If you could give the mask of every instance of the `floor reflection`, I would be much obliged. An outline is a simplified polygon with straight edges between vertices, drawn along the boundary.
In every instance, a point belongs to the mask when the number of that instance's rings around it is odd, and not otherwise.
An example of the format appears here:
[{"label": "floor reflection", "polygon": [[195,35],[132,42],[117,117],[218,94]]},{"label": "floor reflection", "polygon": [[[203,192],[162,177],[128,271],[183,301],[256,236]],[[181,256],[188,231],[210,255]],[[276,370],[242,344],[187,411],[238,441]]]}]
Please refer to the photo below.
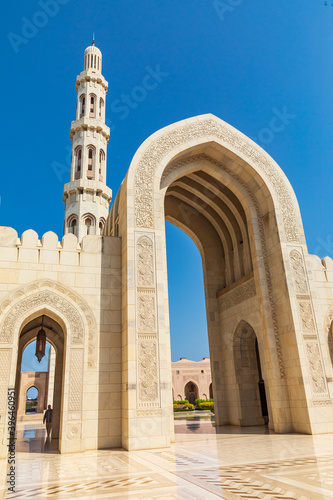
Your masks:
[{"label": "floor reflection", "polygon": [[268,426],[263,425],[259,426],[246,427],[225,425],[227,426],[216,426],[215,421],[215,415],[201,417],[200,415],[193,415],[189,416],[186,416],[182,418],[177,416],[174,422],[175,426],[175,434],[223,434],[227,435],[234,434],[274,434],[274,431],[269,430]]},{"label": "floor reflection", "polygon": [[58,439],[51,439],[46,437],[46,430],[44,425],[40,422],[34,422],[30,423],[24,422],[20,422],[17,424],[16,437],[16,452],[33,453],[58,453]]}]

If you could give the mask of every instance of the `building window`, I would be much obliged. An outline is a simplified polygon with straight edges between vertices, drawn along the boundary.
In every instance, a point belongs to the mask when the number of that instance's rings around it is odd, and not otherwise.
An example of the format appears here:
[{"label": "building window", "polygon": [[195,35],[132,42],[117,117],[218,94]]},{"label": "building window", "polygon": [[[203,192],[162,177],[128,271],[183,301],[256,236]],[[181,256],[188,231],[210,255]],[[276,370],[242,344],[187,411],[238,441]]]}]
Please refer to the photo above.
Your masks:
[{"label": "building window", "polygon": [[204,373],[204,370],[201,370],[201,373]]},{"label": "building window", "polygon": [[80,97],[80,118],[82,118],[84,116],[85,112],[85,97],[84,95]]},{"label": "building window", "polygon": [[90,112],[89,117],[93,117],[94,119],[95,115],[95,96],[91,95],[90,98]]},{"label": "building window", "polygon": [[102,150],[100,150],[99,157],[99,173],[101,176],[102,172],[102,168],[104,167],[105,157],[105,152]]},{"label": "building window", "polygon": [[68,233],[70,233],[76,235],[76,233],[77,221],[75,217],[71,219],[70,219],[68,223]]},{"label": "building window", "polygon": [[176,374],[179,374],[179,370],[178,371],[177,369]]},{"label": "building window", "polygon": [[82,151],[81,147],[77,147],[75,152],[76,160],[76,172],[80,172],[81,171],[82,155]]},{"label": "building window", "polygon": [[86,230],[86,234],[88,235],[92,232],[91,231],[92,222],[90,218],[86,218],[85,221]]},{"label": "building window", "polygon": [[102,118],[103,118],[104,108],[104,101],[101,97],[100,99],[99,113],[99,117]]},{"label": "building window", "polygon": [[92,171],[93,169],[93,149],[91,148],[89,148],[88,153],[88,170]]}]

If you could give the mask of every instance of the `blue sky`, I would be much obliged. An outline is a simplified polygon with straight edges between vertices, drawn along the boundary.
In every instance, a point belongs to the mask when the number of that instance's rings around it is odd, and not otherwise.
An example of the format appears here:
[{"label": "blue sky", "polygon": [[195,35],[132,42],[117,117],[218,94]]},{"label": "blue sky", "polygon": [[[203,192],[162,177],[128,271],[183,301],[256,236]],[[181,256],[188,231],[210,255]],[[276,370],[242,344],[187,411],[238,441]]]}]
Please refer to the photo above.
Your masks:
[{"label": "blue sky", "polygon": [[[310,253],[333,256],[333,240],[331,200],[333,143],[332,117],[333,113],[332,86],[333,7],[324,0],[282,0],[269,2],[262,0],[191,1],[157,0],[153,1],[75,0],[19,1],[1,4],[2,62],[2,170],[0,224],[14,227],[20,234],[31,226],[40,236],[50,229],[62,236],[64,207],[62,200],[63,184],[68,181],[69,135],[70,122],[75,118],[75,79],[82,69],[84,49],[91,43],[92,31],[96,31],[96,44],[103,52],[103,74],[110,83],[106,112],[112,131],[108,148],[108,183],[115,195],[136,150],[151,133],[173,122],[210,111],[256,140],[280,165],[288,177],[298,197]],[[182,356],[197,360],[208,354],[200,258],[197,249],[180,231],[168,225],[167,231],[171,322],[172,356],[174,361]],[[117,101],[124,94],[131,94],[150,70],[163,72],[159,85],[131,110],[118,112]],[[283,131],[273,134],[267,130],[274,114],[285,111],[291,116]]]}]

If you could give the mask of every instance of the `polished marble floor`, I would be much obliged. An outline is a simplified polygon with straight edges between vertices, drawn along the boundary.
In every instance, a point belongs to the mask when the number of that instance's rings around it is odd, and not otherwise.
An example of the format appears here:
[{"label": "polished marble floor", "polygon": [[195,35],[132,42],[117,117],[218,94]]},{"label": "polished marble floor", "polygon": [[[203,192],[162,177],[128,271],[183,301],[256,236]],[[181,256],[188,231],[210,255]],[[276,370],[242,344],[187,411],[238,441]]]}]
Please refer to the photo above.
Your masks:
[{"label": "polished marble floor", "polygon": [[[62,456],[56,452],[56,442],[45,443],[45,432],[40,424],[22,424],[18,427],[16,492],[7,494],[2,489],[2,497],[15,499],[94,499],[167,500],[171,499],[198,500],[208,500],[221,498],[230,500],[253,499],[306,500],[333,499],[333,434],[317,436],[297,435],[278,435],[270,432],[264,427],[241,428],[235,427],[225,427],[215,430],[214,422],[191,419],[175,421],[176,443],[169,449],[129,452],[122,450],[103,450]],[[1,463],[1,475],[4,481],[6,471],[6,463]]]}]

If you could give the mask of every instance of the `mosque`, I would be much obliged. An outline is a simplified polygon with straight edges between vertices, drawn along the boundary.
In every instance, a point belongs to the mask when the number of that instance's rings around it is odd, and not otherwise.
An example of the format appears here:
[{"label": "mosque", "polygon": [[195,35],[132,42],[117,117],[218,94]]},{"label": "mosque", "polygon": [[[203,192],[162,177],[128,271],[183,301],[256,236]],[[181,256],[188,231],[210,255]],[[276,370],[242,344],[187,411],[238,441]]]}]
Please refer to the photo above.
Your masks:
[{"label": "mosque", "polygon": [[71,124],[72,155],[70,177],[63,190],[65,209],[64,234],[61,242],[53,231],[47,232],[41,238],[30,228],[20,236],[10,227],[0,227],[0,440],[2,457],[7,455],[9,394],[20,394],[22,352],[36,338],[38,353],[41,357],[47,340],[55,352],[53,389],[54,433],[61,453],[121,447],[130,450],[170,447],[174,437],[165,229],[165,219],[179,227],[196,243],[202,258],[207,316],[212,387],[205,390],[214,393],[216,425],[267,425],[277,433],[298,433],[315,434],[333,432],[333,260],[327,257],[323,259],[308,253],[300,212],[295,194],[287,178],[271,157],[248,137],[212,114],[193,117],[168,126],[150,136],[137,150],[118,193],[111,204],[112,192],[106,184],[107,148],[110,131],[105,122],[105,107],[108,84],[102,74],[102,54],[94,43],[84,51],[83,70],[76,80],[77,104],[75,120]]}]

